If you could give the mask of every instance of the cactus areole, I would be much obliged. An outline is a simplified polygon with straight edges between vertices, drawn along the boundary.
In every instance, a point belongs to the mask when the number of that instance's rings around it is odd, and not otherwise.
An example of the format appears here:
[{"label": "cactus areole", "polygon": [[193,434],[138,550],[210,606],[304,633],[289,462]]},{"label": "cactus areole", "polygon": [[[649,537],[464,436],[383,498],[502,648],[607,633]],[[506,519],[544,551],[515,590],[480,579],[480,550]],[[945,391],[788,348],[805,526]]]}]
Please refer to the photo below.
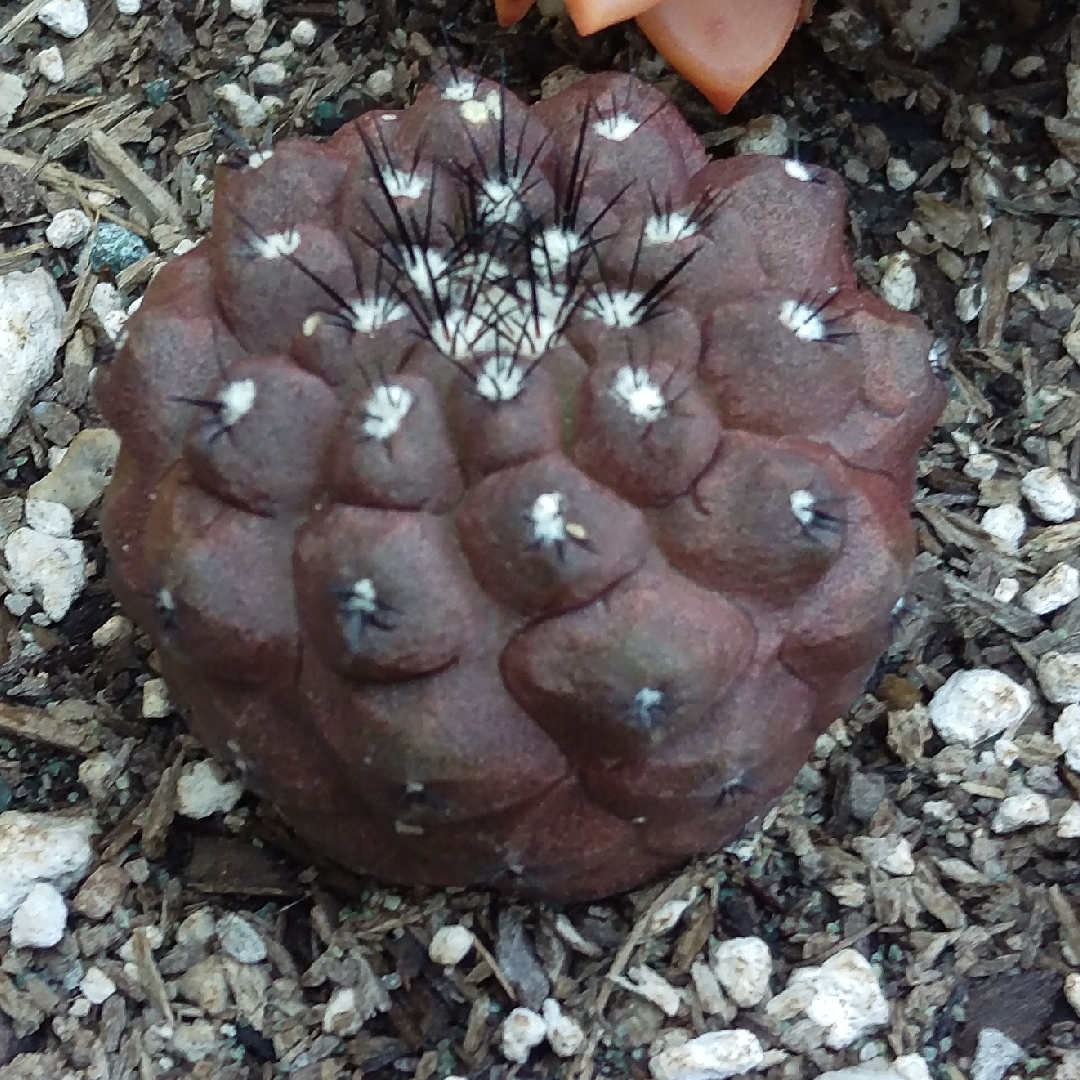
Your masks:
[{"label": "cactus areole", "polygon": [[489,79],[454,70],[435,78],[405,111],[370,111],[325,142],[296,138],[218,170],[212,234],[158,273],[97,389],[101,408],[123,441],[104,516],[112,582],[122,603],[156,642],[162,670],[194,733],[315,848],[351,867],[397,883],[494,886],[564,900],[622,891],[730,841],[783,793],[823,729],[854,700],[886,642],[914,549],[909,513],[917,451],[944,403],[925,327],[857,287],[846,245],[843,184],[828,170],[756,155],[709,162],[697,138],[660,92],[625,75],[596,75],[530,107]]}]

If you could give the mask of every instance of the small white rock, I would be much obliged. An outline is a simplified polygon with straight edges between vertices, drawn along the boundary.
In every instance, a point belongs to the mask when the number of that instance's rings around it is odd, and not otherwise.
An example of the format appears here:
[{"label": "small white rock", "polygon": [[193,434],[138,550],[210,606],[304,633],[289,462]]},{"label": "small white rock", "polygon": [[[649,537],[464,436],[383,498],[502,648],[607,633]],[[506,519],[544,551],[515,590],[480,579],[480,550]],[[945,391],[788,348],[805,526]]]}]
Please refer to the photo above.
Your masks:
[{"label": "small white rock", "polygon": [[531,1051],[546,1038],[547,1027],[542,1016],[531,1009],[523,1007],[517,1007],[510,1012],[503,1024],[501,1034],[501,1052],[507,1060],[517,1064],[525,1064]]},{"label": "small white rock", "polygon": [[51,275],[41,267],[29,273],[13,271],[0,277],[0,357],[4,357],[0,369],[0,439],[7,436],[21,417],[30,400],[52,375],[55,358],[61,342],[61,329],[65,313],[64,303]]},{"label": "small white rock", "polygon": [[1079,1016],[1080,1014],[1080,973],[1072,972],[1065,977],[1065,995],[1068,1002]]},{"label": "small white rock", "polygon": [[226,913],[219,918],[216,925],[216,933],[223,951],[240,963],[245,964],[259,963],[266,958],[267,950],[262,938],[248,922],[236,913]]},{"label": "small white rock", "polygon": [[973,284],[960,289],[957,293],[955,301],[955,310],[958,318],[965,323],[974,321],[979,315],[985,302],[986,295],[985,290],[981,284]]},{"label": "small white rock", "polygon": [[91,638],[92,644],[97,648],[106,648],[126,638],[133,633],[133,623],[123,615],[113,615],[92,633]]},{"label": "small white rock", "polygon": [[447,967],[454,967],[462,961],[473,948],[475,941],[473,933],[466,927],[459,924],[440,927],[434,934],[428,948],[429,957],[432,962]]},{"label": "small white rock", "polygon": [[905,250],[889,255],[884,261],[882,276],[880,284],[880,294],[885,301],[895,308],[902,311],[912,311],[918,303],[920,298],[915,270],[911,265],[911,258]]},{"label": "small white rock", "polygon": [[89,306],[100,324],[112,341],[118,341],[129,316],[128,310],[124,299],[113,284],[109,282],[98,282],[91,291]]},{"label": "small white rock", "polygon": [[1037,516],[1045,521],[1053,523],[1062,523],[1071,519],[1075,516],[1078,506],[1078,499],[1060,472],[1048,467],[1038,467],[1027,472],[1020,482],[1020,490]]},{"label": "small white rock", "polygon": [[338,987],[334,991],[324,1008],[322,1023],[323,1031],[343,1039],[358,1033],[363,1023],[363,1016],[359,1006],[356,990],[350,987]]},{"label": "small white rock", "polygon": [[1056,835],[1063,839],[1073,839],[1080,838],[1080,802],[1073,801],[1058,822]]},{"label": "small white rock", "polygon": [[919,1054],[910,1054],[899,1057],[892,1063],[887,1063],[879,1058],[860,1064],[837,1070],[831,1070],[819,1075],[816,1080],[931,1080],[929,1069],[925,1060]]},{"label": "small white rock", "polygon": [[0,72],[0,131],[5,130],[11,123],[16,113],[26,98],[27,92],[22,80],[18,75],[8,72]]},{"label": "small white rock", "polygon": [[62,55],[58,47],[53,46],[40,51],[35,58],[35,66],[39,73],[50,83],[59,84],[65,80],[65,68]]},{"label": "small white rock", "polygon": [[750,936],[730,939],[719,942],[713,956],[713,970],[721,986],[737,1007],[747,1009],[758,1005],[768,994],[773,965],[771,953],[767,944],[762,938]]},{"label": "small white rock", "polygon": [[12,917],[10,941],[13,948],[51,948],[62,940],[67,921],[67,909],[65,901],[55,886],[47,882],[39,882],[33,886]]},{"label": "small white rock", "polygon": [[963,469],[964,475],[979,481],[992,479],[999,467],[999,463],[996,457],[990,453],[978,452],[971,455],[967,460]]},{"label": "small white rock", "polygon": [[1026,791],[1005,798],[1000,804],[991,822],[991,829],[996,834],[1007,834],[1029,826],[1037,826],[1047,823],[1050,818],[1049,801],[1045,795],[1032,791]]},{"label": "small white rock", "polygon": [[137,15],[141,11],[142,0],[115,0],[115,5],[119,14],[130,17]]},{"label": "small white rock", "polygon": [[683,998],[678,989],[647,965],[639,964],[627,970],[629,978],[621,976],[612,977],[612,981],[623,988],[655,1004],[668,1016],[676,1016],[683,1003]]},{"label": "small white rock", "polygon": [[1036,584],[1023,595],[1020,602],[1022,606],[1033,614],[1040,616],[1049,614],[1065,606],[1080,597],[1080,572],[1069,563],[1059,563],[1039,580]]},{"label": "small white rock", "polygon": [[116,992],[116,983],[98,967],[89,967],[79,985],[80,992],[92,1005],[100,1005]]},{"label": "small white rock", "polygon": [[914,873],[915,865],[910,844],[903,836],[863,837],[853,838],[853,847],[869,864],[893,876],[907,876]]},{"label": "small white rock", "polygon": [[654,1080],[722,1080],[751,1071],[762,1065],[765,1059],[762,1046],[756,1035],[744,1029],[733,1029],[704,1034],[683,1044],[661,1051],[650,1059],[649,1066]]},{"label": "small white rock", "polygon": [[88,9],[85,0],[48,0],[38,12],[38,19],[47,27],[62,36],[72,39],[79,37],[87,30],[89,23]]},{"label": "small white rock", "polygon": [[736,149],[739,154],[761,154],[771,156],[785,156],[790,148],[787,121],[777,114],[766,114],[755,118],[746,124],[742,136],[736,141]]},{"label": "small white rock", "polygon": [[265,123],[269,114],[267,109],[254,97],[236,83],[227,83],[215,90],[214,94],[223,104],[233,120],[239,128],[257,128]]},{"label": "small white rock", "polygon": [[992,597],[998,602],[1006,604],[1011,603],[1017,596],[1020,591],[1020,584],[1018,580],[1010,577],[1006,577],[1001,579],[995,589]]},{"label": "small white rock", "polygon": [[56,537],[22,526],[9,536],[4,545],[4,554],[8,564],[8,582],[16,592],[33,595],[41,605],[46,619],[55,623],[64,617],[85,586],[87,579],[83,542],[76,539]]},{"label": "small white rock", "polygon": [[1071,770],[1080,774],[1080,704],[1073,703],[1066,706],[1062,711],[1054,725],[1053,732],[1053,741],[1061,749],[1065,756],[1066,763]]},{"label": "small white rock", "polygon": [[67,249],[83,241],[90,233],[92,226],[90,218],[79,208],[68,208],[57,212],[46,229],[46,238],[50,245],[58,249]]},{"label": "small white rock", "polygon": [[556,999],[549,997],[543,1002],[542,1013],[546,1028],[546,1037],[552,1049],[557,1056],[564,1058],[573,1057],[584,1044],[585,1036],[581,1027],[573,1018],[566,1015]]},{"label": "small white rock", "polygon": [[146,681],[142,688],[141,716],[148,719],[160,719],[169,715],[172,710],[167,688],[164,680],[160,678],[153,678]]},{"label": "small white rock", "polygon": [[1018,504],[1005,504],[987,509],[980,522],[982,529],[987,533],[998,549],[1005,553],[1014,554],[1018,551],[1020,542],[1027,528],[1027,522],[1023,511]]},{"label": "small white rock", "polygon": [[249,20],[253,20],[259,17],[263,14],[265,4],[265,0],[230,0],[230,6],[232,13],[243,19]]},{"label": "small white rock", "polygon": [[207,760],[201,760],[184,766],[177,784],[177,808],[180,815],[200,821],[217,813],[227,813],[233,809],[243,793],[243,785],[234,781],[222,781],[214,764]]},{"label": "small white rock", "polygon": [[1080,703],[1080,652],[1064,652],[1050,651],[1039,657],[1036,667],[1036,677],[1043,692],[1049,701],[1055,704],[1064,705]]},{"label": "small white rock", "polygon": [[797,969],[792,975],[786,988],[765,1005],[766,1012],[781,1019],[791,1019],[801,1013],[821,1030],[821,1040],[829,1049],[840,1050],[850,1045],[863,1036],[888,1024],[889,1008],[873,968],[861,954],[849,948],[828,959],[821,966]]},{"label": "small white rock", "polygon": [[26,813],[19,811],[0,812],[0,922],[10,918],[36,882],[48,881],[62,891],[72,887],[84,878],[94,858],[89,839],[95,828],[93,818],[87,815],[72,818],[46,813]]},{"label": "small white rock", "polygon": [[1002,732],[1025,716],[1032,705],[1032,693],[1002,672],[987,668],[956,672],[935,693],[929,705],[930,722],[945,741],[971,747]]},{"label": "small white rock", "polygon": [[317,27],[311,19],[301,19],[295,25],[290,34],[290,39],[297,48],[309,48],[317,38]]},{"label": "small white rock", "polygon": [[990,1028],[982,1028],[979,1032],[975,1056],[972,1063],[970,1074],[971,1080],[1001,1080],[1011,1067],[1026,1058],[1024,1048],[998,1029]]},{"label": "small white rock", "polygon": [[60,503],[31,497],[27,498],[24,509],[25,524],[29,528],[55,538],[66,538],[71,536],[74,525],[74,516],[68,507]]},{"label": "small white rock", "polygon": [[267,62],[257,65],[249,74],[251,85],[280,86],[287,80],[287,70],[281,62]]},{"label": "small white rock", "polygon": [[904,191],[911,187],[919,178],[919,173],[904,159],[890,157],[886,166],[886,178],[889,185],[893,190]]}]

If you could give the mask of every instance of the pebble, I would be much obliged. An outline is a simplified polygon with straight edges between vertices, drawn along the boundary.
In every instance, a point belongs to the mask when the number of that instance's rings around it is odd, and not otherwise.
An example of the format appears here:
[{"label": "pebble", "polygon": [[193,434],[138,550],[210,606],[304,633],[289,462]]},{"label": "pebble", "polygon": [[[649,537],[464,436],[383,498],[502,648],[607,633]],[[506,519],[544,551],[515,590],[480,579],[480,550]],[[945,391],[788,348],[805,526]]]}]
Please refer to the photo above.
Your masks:
[{"label": "pebble", "polygon": [[[39,73],[50,83],[59,84],[64,81],[66,74],[62,55],[58,47],[53,46],[40,51],[35,58],[35,65]],[[48,230],[46,234],[48,240]]]},{"label": "pebble", "polygon": [[1078,500],[1065,479],[1057,470],[1047,467],[1038,467],[1027,472],[1020,482],[1020,489],[1035,514],[1044,521],[1055,523],[1062,523],[1073,518],[1077,512]]},{"label": "pebble", "polygon": [[193,945],[205,945],[213,936],[215,929],[215,923],[213,913],[210,908],[199,908],[184,918],[176,931],[176,941],[178,945],[188,946]]},{"label": "pebble", "polygon": [[1063,709],[1053,727],[1053,741],[1064,753],[1066,763],[1071,770],[1080,774],[1080,704],[1075,704],[1068,705]]},{"label": "pebble", "polygon": [[85,0],[48,0],[39,11],[37,16],[40,22],[50,29],[64,37],[71,39],[79,37],[87,30],[89,23],[88,9]]},{"label": "pebble", "polygon": [[78,517],[97,502],[108,485],[120,447],[119,437],[110,428],[88,428],[79,432],[70,443],[65,454],[56,467],[29,488],[28,497],[60,503],[66,506]]},{"label": "pebble", "polygon": [[77,912],[94,921],[100,921],[113,912],[120,903],[131,884],[131,879],[123,868],[111,863],[104,863],[93,871],[82,885],[72,900],[72,906]]},{"label": "pebble", "polygon": [[345,1038],[355,1035],[362,1026],[364,1018],[360,1006],[356,990],[351,987],[337,987],[324,1007],[322,1023],[323,1030],[330,1034]]},{"label": "pebble", "polygon": [[1072,972],[1066,976],[1064,989],[1066,998],[1068,1002],[1075,1012],[1080,1016],[1080,973]]},{"label": "pebble", "polygon": [[1063,839],[1073,839],[1080,838],[1080,802],[1073,801],[1058,822],[1056,835]]},{"label": "pebble", "polygon": [[113,615],[92,633],[91,638],[92,644],[97,648],[107,648],[125,639],[133,633],[134,627],[131,621],[122,615]]},{"label": "pebble", "polygon": [[545,1025],[546,1037],[554,1053],[561,1058],[570,1058],[577,1054],[585,1042],[585,1035],[579,1024],[571,1017],[564,1013],[559,1002],[554,998],[548,997],[543,1003],[542,1014]]},{"label": "pebble", "polygon": [[142,6],[142,0],[115,0],[116,9],[119,14],[130,17],[137,15],[140,11]]},{"label": "pebble", "polygon": [[517,1064],[525,1064],[532,1050],[546,1038],[547,1026],[542,1016],[533,1010],[525,1007],[517,1007],[510,1012],[502,1026],[500,1047],[503,1055],[507,1060]]},{"label": "pebble", "polygon": [[15,948],[51,948],[62,940],[67,921],[67,908],[64,899],[55,886],[47,882],[39,882],[32,886],[24,900],[13,914],[10,933],[10,945]]},{"label": "pebble", "polygon": [[767,1003],[765,1011],[781,1020],[791,1019],[801,1013],[820,1029],[821,1042],[831,1050],[842,1050],[870,1032],[886,1025],[889,1019],[889,1007],[873,968],[861,954],[850,948],[841,951],[819,966],[797,969],[792,975],[786,988]]},{"label": "pebble", "polygon": [[903,14],[900,20],[900,26],[918,52],[924,52],[934,48],[943,41],[955,28],[958,23],[960,14],[960,0],[912,0],[902,6]]},{"label": "pebble", "polygon": [[287,70],[281,62],[267,62],[257,65],[249,74],[249,79],[252,85],[279,86],[287,80]]},{"label": "pebble", "polygon": [[891,1063],[876,1059],[843,1069],[828,1071],[819,1075],[816,1080],[931,1080],[929,1067],[920,1054],[910,1054],[899,1057]]},{"label": "pebble", "polygon": [[956,314],[960,321],[966,323],[974,321],[979,315],[985,303],[986,295],[985,290],[981,284],[976,283],[962,288],[957,292],[954,306]]},{"label": "pebble", "polygon": [[999,463],[994,455],[983,452],[978,452],[972,454],[967,460],[963,469],[964,475],[979,481],[992,479],[998,470]]},{"label": "pebble", "polygon": [[149,249],[145,241],[135,233],[121,225],[110,221],[99,221],[93,237],[90,243],[89,256],[90,265],[95,270],[109,269],[114,273],[118,273],[149,255]]},{"label": "pebble", "polygon": [[15,592],[33,595],[40,603],[46,620],[55,623],[63,618],[86,585],[87,577],[83,542],[77,539],[51,536],[47,533],[21,526],[6,539],[3,551],[8,564],[8,583]]},{"label": "pebble", "polygon": [[899,877],[911,875],[916,870],[911,847],[907,839],[901,836],[887,836],[885,837],[854,837],[853,842],[854,848],[870,865],[891,875]]},{"label": "pebble", "polygon": [[263,14],[265,4],[265,0],[230,0],[230,6],[232,14],[244,19],[253,20],[259,17]]},{"label": "pebble", "polygon": [[259,963],[266,958],[267,952],[266,947],[261,937],[247,921],[236,913],[226,913],[217,921],[216,932],[222,950],[240,963],[249,964]]},{"label": "pebble", "polygon": [[0,366],[0,439],[6,437],[16,425],[31,399],[52,375],[56,355],[61,343],[61,328],[65,313],[64,303],[51,275],[41,267],[29,273],[13,271],[0,277],[0,354],[5,360]]},{"label": "pebble", "polygon": [[69,208],[58,211],[53,217],[46,229],[45,236],[50,245],[58,249],[67,249],[85,240],[92,228],[92,220],[79,208]]},{"label": "pebble", "polygon": [[760,938],[751,936],[729,939],[719,942],[714,953],[712,967],[718,981],[731,1000],[740,1008],[752,1008],[760,1003],[768,994],[773,964],[771,953],[766,942]]},{"label": "pebble", "polygon": [[886,165],[886,179],[891,189],[898,191],[904,191],[911,187],[919,178],[919,173],[904,159],[890,157]]},{"label": "pebble", "polygon": [[1018,552],[1020,542],[1027,528],[1027,522],[1023,511],[1019,505],[1010,503],[988,509],[980,521],[981,526],[999,550],[1005,553],[1014,554]]},{"label": "pebble", "polygon": [[215,90],[214,94],[222,103],[233,121],[241,128],[257,128],[265,123],[269,114],[266,107],[236,83],[227,83]]},{"label": "pebble", "polygon": [[220,957],[216,955],[204,957],[191,966],[178,980],[177,989],[183,997],[211,1015],[217,1015],[225,1010],[229,1003],[229,989],[224,966]]},{"label": "pebble", "polygon": [[1022,719],[1031,708],[1032,694],[1004,673],[987,668],[955,672],[935,693],[929,705],[929,716],[931,723],[945,741],[971,747],[1005,730]]},{"label": "pebble", "polygon": [[308,48],[315,42],[317,35],[317,26],[309,19],[301,19],[295,25],[290,33],[290,39],[297,48]]},{"label": "pebble", "polygon": [[169,715],[172,710],[167,688],[164,679],[158,678],[147,679],[142,688],[141,715],[146,719],[161,719]]},{"label": "pebble", "polygon": [[93,1005],[101,1005],[116,992],[116,983],[98,967],[90,967],[79,984],[80,993]]},{"label": "pebble", "polygon": [[898,310],[911,312],[918,303],[920,298],[916,274],[907,252],[900,251],[886,257],[883,263],[883,269],[880,287],[880,294],[885,301]]},{"label": "pebble", "polygon": [[992,1028],[984,1028],[979,1031],[976,1050],[970,1072],[970,1080],[1002,1080],[1008,1070],[1026,1057],[1023,1047],[999,1030]]},{"label": "pebble", "polygon": [[765,114],[750,121],[745,125],[743,135],[736,141],[736,151],[741,154],[753,153],[774,156],[785,156],[790,148],[787,123],[784,118],[775,114]]},{"label": "pebble", "polygon": [[1039,657],[1036,666],[1036,676],[1041,689],[1049,701],[1055,704],[1066,705],[1080,703],[1080,652],[1064,652],[1050,651]]},{"label": "pebble", "polygon": [[453,967],[460,963],[473,948],[475,941],[474,934],[466,927],[459,924],[441,927],[435,932],[429,945],[428,954],[432,962],[445,967]]},{"label": "pebble", "polygon": [[232,810],[243,794],[243,786],[239,782],[222,780],[215,765],[206,759],[185,765],[177,784],[177,809],[182,816],[199,821],[218,813],[226,813]]},{"label": "pebble", "polygon": [[1069,604],[1080,596],[1080,572],[1069,563],[1060,563],[1043,576],[1038,582],[1021,597],[1020,603],[1027,611],[1039,616],[1049,614]]},{"label": "pebble", "polygon": [[1006,797],[1000,804],[991,822],[991,830],[996,834],[1007,834],[1029,826],[1037,826],[1047,823],[1050,818],[1050,810],[1049,801],[1045,795],[1030,790]]},{"label": "pebble", "polygon": [[62,504],[36,498],[27,498],[24,507],[25,524],[29,528],[56,538],[66,538],[71,536],[74,526],[74,518],[70,510]]},{"label": "pebble", "polygon": [[12,73],[0,72],[0,132],[9,126],[18,110],[27,96],[27,92],[20,77]]},{"label": "pebble", "polygon": [[743,1028],[708,1033],[692,1039],[683,1044],[663,1050],[650,1059],[649,1066],[654,1080],[723,1080],[758,1068],[765,1060],[764,1051],[757,1036]]}]

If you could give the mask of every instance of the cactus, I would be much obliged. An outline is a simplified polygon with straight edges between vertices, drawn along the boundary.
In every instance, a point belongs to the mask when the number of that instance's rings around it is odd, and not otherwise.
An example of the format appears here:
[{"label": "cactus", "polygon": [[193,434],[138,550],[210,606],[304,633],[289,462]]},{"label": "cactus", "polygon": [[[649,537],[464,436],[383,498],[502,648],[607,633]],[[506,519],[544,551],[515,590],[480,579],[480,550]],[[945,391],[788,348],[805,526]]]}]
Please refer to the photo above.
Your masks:
[{"label": "cactus", "polygon": [[820,732],[850,704],[885,646],[914,548],[909,514],[917,449],[943,405],[925,328],[857,287],[845,242],[844,187],[831,171],[758,155],[711,162],[676,110],[658,91],[625,75],[597,75],[531,107],[486,78],[451,70],[431,81],[408,110],[367,112],[325,144],[299,137],[218,169],[212,234],[154,278],[117,357],[97,381],[99,405],[123,440],[103,519],[115,594],[157,644],[162,670],[196,734],[316,848],[353,867],[401,883],[488,885],[559,898],[597,897],[634,886],[698,853],[716,850],[783,793]]}]

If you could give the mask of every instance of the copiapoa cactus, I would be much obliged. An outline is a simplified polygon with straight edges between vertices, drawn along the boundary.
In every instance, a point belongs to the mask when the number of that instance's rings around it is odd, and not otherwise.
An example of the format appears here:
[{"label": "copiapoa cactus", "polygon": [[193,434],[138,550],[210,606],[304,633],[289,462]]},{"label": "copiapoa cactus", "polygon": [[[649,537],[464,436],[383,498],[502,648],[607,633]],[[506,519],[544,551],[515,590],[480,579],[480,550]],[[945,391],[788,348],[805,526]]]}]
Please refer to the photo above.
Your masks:
[{"label": "copiapoa cactus", "polygon": [[597,75],[530,107],[489,79],[449,70],[430,83],[407,110],[368,112],[324,143],[297,137],[218,171],[212,234],[157,274],[97,390],[101,408],[123,439],[103,522],[116,595],[157,644],[162,670],[196,734],[316,848],[353,867],[400,883],[488,884],[559,898],[597,897],[633,886],[697,853],[716,850],[783,793],[819,734],[857,695],[885,643],[914,547],[908,512],[917,449],[943,404],[924,327],[857,288],[845,242],[844,188],[830,171],[758,155],[711,162],[672,104],[628,75]]}]

